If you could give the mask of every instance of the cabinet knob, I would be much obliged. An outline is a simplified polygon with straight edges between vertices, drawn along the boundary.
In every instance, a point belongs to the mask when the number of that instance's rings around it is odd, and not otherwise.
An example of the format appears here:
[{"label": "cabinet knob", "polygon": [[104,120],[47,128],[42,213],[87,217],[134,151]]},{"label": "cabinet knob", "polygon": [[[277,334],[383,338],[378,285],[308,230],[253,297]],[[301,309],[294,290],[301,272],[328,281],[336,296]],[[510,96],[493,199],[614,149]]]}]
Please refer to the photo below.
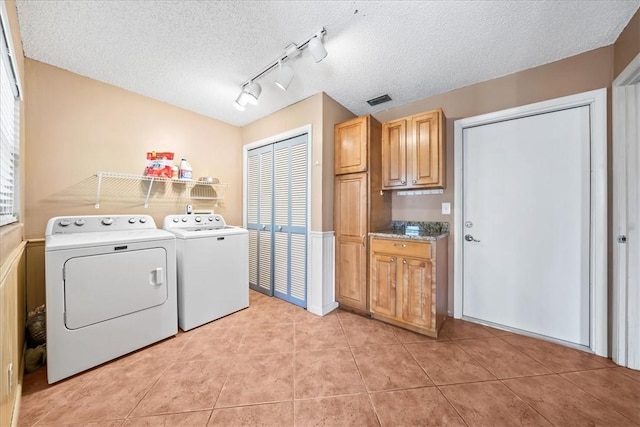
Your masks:
[{"label": "cabinet knob", "polygon": [[266,225],[262,225],[261,230],[266,230]]},{"label": "cabinet knob", "polygon": [[396,258],[391,258],[390,261],[392,262],[396,262]]},{"label": "cabinet knob", "polygon": [[403,259],[403,264],[407,264],[407,263],[406,259]]},{"label": "cabinet knob", "polygon": [[361,171],[366,171],[366,166],[362,166],[361,169]]},{"label": "cabinet knob", "polygon": [[400,184],[404,184],[402,185],[406,184],[406,181],[404,180],[399,181],[402,183]]},{"label": "cabinet knob", "polygon": [[393,245],[397,247],[400,247],[405,248],[406,246],[406,244],[394,243]]},{"label": "cabinet knob", "polygon": [[416,178],[415,180],[414,178],[412,181],[413,184],[416,184],[417,182]]}]

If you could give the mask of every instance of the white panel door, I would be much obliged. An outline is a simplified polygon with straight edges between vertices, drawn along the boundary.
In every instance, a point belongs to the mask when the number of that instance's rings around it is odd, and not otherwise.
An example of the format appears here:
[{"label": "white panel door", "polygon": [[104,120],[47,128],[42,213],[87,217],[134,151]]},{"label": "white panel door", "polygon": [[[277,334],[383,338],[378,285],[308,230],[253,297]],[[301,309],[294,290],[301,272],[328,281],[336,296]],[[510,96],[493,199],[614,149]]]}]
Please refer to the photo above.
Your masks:
[{"label": "white panel door", "polygon": [[463,250],[463,316],[584,346],[590,346],[590,287],[589,266],[590,212],[590,106],[584,106],[463,129],[463,229],[459,231],[465,235]]},{"label": "white panel door", "polygon": [[306,308],[307,209],[308,199],[308,134],[298,136],[250,150],[247,154],[247,228],[249,232],[249,282],[251,288],[286,300]]},{"label": "white panel door", "polygon": [[249,284],[251,288],[273,296],[272,284],[272,253],[273,193],[273,151],[271,146],[266,146],[249,151],[247,161],[247,228],[249,232]]},{"label": "white panel door", "polygon": [[307,223],[307,177],[308,173],[307,146],[308,137],[306,134],[274,144],[274,246],[274,294],[279,297],[302,307],[306,307],[306,260],[307,254],[306,245]]}]

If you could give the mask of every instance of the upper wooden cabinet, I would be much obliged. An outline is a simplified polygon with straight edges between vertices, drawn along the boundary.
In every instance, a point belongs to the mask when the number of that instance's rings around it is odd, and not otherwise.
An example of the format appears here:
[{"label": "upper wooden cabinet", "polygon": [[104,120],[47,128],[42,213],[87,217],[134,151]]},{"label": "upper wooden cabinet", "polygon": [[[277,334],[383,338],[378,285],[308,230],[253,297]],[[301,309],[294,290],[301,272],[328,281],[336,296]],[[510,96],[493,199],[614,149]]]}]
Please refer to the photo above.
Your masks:
[{"label": "upper wooden cabinet", "polygon": [[368,147],[369,143],[368,134],[368,128],[369,116],[363,116],[339,124],[335,126],[335,174],[338,175],[351,173],[364,172],[368,170]]},{"label": "upper wooden cabinet", "polygon": [[384,189],[423,188],[444,188],[446,171],[445,142],[444,132],[446,119],[441,109],[419,114],[384,123],[382,127],[382,185]]}]

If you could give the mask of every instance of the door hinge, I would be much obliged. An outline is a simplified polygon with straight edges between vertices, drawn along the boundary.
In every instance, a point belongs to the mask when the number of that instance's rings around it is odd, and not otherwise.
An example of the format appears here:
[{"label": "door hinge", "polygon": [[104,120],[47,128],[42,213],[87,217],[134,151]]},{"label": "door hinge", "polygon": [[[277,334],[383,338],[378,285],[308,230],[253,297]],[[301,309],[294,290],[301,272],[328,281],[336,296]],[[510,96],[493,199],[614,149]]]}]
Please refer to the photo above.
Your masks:
[{"label": "door hinge", "polygon": [[618,243],[627,243],[627,237],[624,235],[619,235],[617,238]]}]

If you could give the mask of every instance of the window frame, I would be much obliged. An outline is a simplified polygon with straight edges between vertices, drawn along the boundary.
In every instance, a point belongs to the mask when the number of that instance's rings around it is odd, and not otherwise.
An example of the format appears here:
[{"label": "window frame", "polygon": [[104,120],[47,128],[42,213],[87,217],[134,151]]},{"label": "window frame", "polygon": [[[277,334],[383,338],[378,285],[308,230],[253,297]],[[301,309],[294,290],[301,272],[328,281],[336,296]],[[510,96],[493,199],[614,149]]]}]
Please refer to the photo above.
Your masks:
[{"label": "window frame", "polygon": [[21,137],[20,132],[21,126],[20,107],[23,93],[12,36],[8,19],[8,13],[6,7],[6,2],[0,2],[0,73],[5,73],[4,67],[6,63],[13,102],[13,128],[12,132],[13,144],[8,147],[13,158],[9,160],[13,169],[10,173],[12,174],[11,178],[13,182],[12,186],[13,195],[12,193],[11,213],[7,214],[0,213],[0,227],[20,221],[20,191],[21,187],[20,176],[20,147]]}]

